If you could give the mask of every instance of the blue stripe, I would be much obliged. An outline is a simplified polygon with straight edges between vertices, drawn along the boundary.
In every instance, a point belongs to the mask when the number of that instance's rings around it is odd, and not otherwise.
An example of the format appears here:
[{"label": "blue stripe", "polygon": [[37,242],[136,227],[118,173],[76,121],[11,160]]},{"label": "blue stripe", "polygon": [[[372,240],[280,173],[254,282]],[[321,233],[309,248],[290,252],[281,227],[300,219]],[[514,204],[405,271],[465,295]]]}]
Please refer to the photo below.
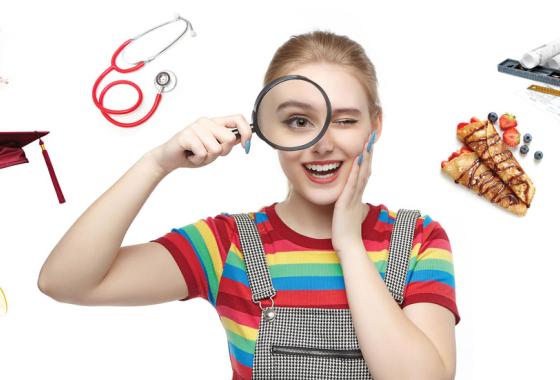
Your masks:
[{"label": "blue stripe", "polygon": [[266,213],[262,212],[259,212],[255,213],[255,219],[256,223],[261,223],[268,220]]},{"label": "blue stripe", "polygon": [[202,268],[205,276],[208,290],[208,300],[209,300],[211,304],[215,306],[215,302],[213,297],[211,293],[211,290],[209,284],[209,279],[207,271],[204,265],[202,264],[203,262],[201,259],[199,252],[195,249],[195,245],[194,244],[187,233],[182,229],[173,229],[173,232],[177,232],[187,240],[191,246],[192,249],[195,253],[199,262],[199,264]]},{"label": "blue stripe", "polygon": [[445,271],[435,270],[418,270],[413,273],[410,281],[411,283],[415,282],[430,281],[437,281],[448,285],[454,288],[455,284],[454,276]]},{"label": "blue stripe", "polygon": [[254,355],[246,352],[238,348],[230,342],[228,340],[228,345],[229,351],[240,363],[250,368],[252,368],[253,358]]},{"label": "blue stripe", "polygon": [[395,220],[395,219],[390,217],[388,211],[383,209],[380,212],[378,220],[380,221],[387,224],[394,224]]},{"label": "blue stripe", "polygon": [[425,215],[424,217],[423,226],[424,230],[432,221],[431,217],[429,215]]},{"label": "blue stripe", "polygon": [[222,277],[224,277],[234,281],[239,282],[243,284],[248,287],[249,287],[249,283],[247,275],[245,271],[234,266],[226,262],[222,275]]},{"label": "blue stripe", "polygon": [[345,289],[344,284],[343,276],[322,276],[318,277],[302,276],[296,277],[289,277],[273,278],[272,280],[274,288],[278,290],[341,290]]}]

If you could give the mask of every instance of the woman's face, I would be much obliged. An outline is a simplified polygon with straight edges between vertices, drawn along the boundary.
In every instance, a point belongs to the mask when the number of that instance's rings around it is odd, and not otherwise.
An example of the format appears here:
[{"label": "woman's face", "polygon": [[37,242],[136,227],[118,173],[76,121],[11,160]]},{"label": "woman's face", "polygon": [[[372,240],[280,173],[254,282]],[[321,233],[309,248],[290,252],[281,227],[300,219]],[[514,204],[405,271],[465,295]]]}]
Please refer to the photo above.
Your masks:
[{"label": "woman's face", "polygon": [[[375,118],[376,124],[370,116],[367,96],[359,81],[345,68],[339,65],[323,63],[316,63],[299,66],[288,74],[297,74],[305,76],[316,82],[323,88],[330,100],[332,108],[332,116],[331,123],[322,138],[309,148],[296,151],[287,151],[277,150],[282,169],[292,185],[292,190],[312,203],[324,205],[336,202],[343,189],[349,174],[353,160],[361,153],[364,145],[377,124],[378,126],[376,139],[378,139],[381,131],[381,115]],[[331,169],[333,164],[340,165],[333,174],[318,177],[305,167],[312,163],[317,165],[313,169]],[[332,165],[325,168],[324,164]]]}]

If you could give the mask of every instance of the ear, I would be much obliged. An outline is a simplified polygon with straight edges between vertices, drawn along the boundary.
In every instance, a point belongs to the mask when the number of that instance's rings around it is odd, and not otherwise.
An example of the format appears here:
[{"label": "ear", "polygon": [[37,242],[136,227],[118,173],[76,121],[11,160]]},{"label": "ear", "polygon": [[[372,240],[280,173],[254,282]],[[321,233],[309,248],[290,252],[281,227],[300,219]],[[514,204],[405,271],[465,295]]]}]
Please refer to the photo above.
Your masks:
[{"label": "ear", "polygon": [[379,110],[376,115],[373,116],[372,121],[372,131],[376,129],[376,135],[375,142],[378,141],[382,132],[383,117],[383,113],[381,108],[379,108]]}]

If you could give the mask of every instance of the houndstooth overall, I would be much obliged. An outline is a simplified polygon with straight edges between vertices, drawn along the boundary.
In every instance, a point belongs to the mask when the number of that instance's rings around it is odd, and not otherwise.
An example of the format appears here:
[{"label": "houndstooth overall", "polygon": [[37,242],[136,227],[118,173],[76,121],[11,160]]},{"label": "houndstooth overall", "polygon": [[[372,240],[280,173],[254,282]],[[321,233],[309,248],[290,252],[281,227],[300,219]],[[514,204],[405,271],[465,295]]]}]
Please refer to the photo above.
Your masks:
[{"label": "houndstooth overall", "polygon": [[[273,297],[276,293],[271,280],[261,239],[253,219],[246,213],[232,214],[236,222],[252,295],[252,301],[258,304],[262,311],[257,338],[252,371],[252,379],[265,380],[337,380],[341,379],[364,380],[372,379],[365,361],[362,356],[352,322],[350,309],[307,308],[274,306]],[[417,210],[402,209],[398,211],[391,235],[388,261],[385,278],[385,283],[395,300],[400,304],[402,303],[408,268],[408,264],[416,222],[421,213]],[[272,304],[264,308],[260,302],[268,298]]]}]

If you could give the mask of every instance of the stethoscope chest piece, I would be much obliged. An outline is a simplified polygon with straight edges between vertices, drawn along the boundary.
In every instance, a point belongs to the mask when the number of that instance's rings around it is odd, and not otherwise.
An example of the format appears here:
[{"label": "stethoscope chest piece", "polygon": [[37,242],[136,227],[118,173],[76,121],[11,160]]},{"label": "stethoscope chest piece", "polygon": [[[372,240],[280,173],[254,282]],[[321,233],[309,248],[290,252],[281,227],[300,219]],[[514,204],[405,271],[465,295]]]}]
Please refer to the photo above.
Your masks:
[{"label": "stethoscope chest piece", "polygon": [[172,91],[176,87],[177,81],[177,77],[172,71],[168,70],[160,71],[156,76],[154,80],[154,84],[156,88],[159,93],[166,93]]}]

